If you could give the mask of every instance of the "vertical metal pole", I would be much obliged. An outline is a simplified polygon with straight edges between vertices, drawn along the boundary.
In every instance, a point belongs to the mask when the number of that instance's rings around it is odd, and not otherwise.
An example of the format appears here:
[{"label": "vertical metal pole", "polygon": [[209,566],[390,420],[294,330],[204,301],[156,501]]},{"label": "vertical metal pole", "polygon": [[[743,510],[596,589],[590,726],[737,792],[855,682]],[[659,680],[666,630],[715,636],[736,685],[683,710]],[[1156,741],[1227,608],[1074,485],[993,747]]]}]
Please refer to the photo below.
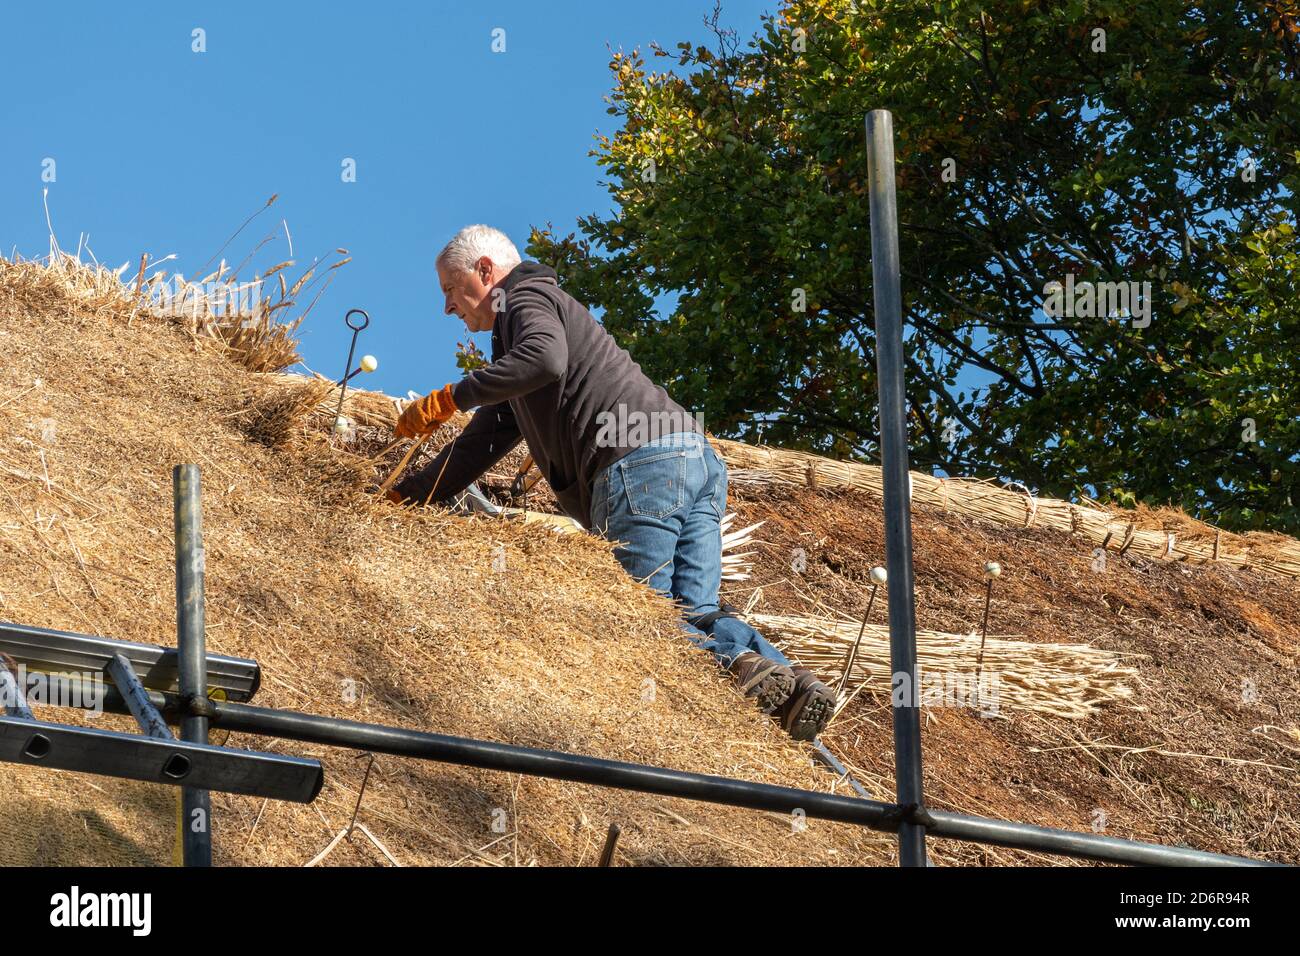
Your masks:
[{"label": "vertical metal pole", "polygon": [[[907,415],[904,375],[901,298],[892,119],[888,110],[873,110],[866,116],[872,262],[879,400],[879,416],[883,477],[892,679],[907,681],[907,694],[894,693],[893,722],[898,803],[905,808],[923,806],[922,764],[916,656]],[[925,828],[919,824],[903,822],[899,830],[900,866],[925,866]]]},{"label": "vertical metal pole", "polygon": [[[205,700],[207,691],[204,598],[204,575],[205,567],[200,500],[200,473],[197,464],[183,464],[173,468],[179,691],[182,701]],[[209,791],[185,787],[181,794],[181,844],[183,865],[202,867],[211,866],[211,809]],[[208,744],[209,718],[191,715],[181,720],[181,740]]]}]

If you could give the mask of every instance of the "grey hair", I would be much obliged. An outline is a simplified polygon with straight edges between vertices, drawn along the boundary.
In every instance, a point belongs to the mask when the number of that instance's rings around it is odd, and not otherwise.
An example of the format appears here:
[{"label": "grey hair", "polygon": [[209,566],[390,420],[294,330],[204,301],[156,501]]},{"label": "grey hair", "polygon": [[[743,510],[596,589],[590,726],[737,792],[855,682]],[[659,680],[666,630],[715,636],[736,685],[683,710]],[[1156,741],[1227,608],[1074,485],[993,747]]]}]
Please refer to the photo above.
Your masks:
[{"label": "grey hair", "polygon": [[458,272],[472,272],[478,260],[484,256],[488,257],[496,267],[508,271],[521,263],[521,256],[512,241],[501,231],[487,225],[477,224],[463,227],[437,256],[436,262]]}]

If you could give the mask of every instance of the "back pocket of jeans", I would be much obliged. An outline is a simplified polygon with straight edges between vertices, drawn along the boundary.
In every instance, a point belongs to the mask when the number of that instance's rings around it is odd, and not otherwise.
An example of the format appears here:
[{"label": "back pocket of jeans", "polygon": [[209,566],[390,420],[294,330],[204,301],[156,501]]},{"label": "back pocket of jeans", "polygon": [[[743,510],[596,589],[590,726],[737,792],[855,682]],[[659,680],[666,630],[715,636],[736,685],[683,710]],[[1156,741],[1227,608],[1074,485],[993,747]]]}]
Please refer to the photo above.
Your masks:
[{"label": "back pocket of jeans", "polygon": [[683,506],[686,471],[686,452],[678,450],[632,462],[620,462],[631,512],[638,516],[667,517]]}]

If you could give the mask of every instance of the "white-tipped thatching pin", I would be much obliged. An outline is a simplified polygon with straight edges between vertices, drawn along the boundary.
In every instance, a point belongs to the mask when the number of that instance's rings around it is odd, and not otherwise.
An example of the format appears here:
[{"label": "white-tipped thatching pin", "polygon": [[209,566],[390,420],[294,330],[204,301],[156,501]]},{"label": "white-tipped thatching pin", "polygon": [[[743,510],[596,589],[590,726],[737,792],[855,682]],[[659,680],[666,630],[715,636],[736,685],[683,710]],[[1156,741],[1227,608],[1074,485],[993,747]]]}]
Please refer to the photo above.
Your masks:
[{"label": "white-tipped thatching pin", "polygon": [[[887,581],[887,572],[883,566],[873,566],[869,573],[869,579],[872,584],[872,589],[859,633],[857,638],[846,656],[842,674],[836,689],[836,696],[841,698],[845,688],[859,648],[864,635],[866,626],[875,600],[878,588]],[[846,700],[839,705],[842,707]]]},{"label": "white-tipped thatching pin", "polygon": [[333,430],[337,434],[345,434],[352,428],[351,423],[345,416],[338,416],[335,421]]},{"label": "white-tipped thatching pin", "polygon": [[984,567],[984,576],[989,579],[998,577],[1001,573],[1001,567],[999,563],[994,561],[988,561]]},{"label": "white-tipped thatching pin", "polygon": [[368,373],[374,372],[378,366],[378,360],[372,355],[364,355],[360,361],[360,367],[361,371]]}]

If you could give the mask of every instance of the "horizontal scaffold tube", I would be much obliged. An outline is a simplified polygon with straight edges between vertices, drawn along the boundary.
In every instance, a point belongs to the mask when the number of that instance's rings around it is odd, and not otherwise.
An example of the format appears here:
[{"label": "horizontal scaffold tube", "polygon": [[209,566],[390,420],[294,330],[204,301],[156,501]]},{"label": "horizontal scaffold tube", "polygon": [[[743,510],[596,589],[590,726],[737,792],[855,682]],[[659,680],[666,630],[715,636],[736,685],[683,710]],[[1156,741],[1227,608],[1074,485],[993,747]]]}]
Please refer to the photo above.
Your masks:
[{"label": "horizontal scaffold tube", "polygon": [[[221,701],[200,702],[213,724],[226,730],[564,780],[780,813],[800,811],[807,817],[861,825],[883,832],[896,832],[905,817],[897,804],[572,754]],[[1257,866],[1276,865],[1251,859],[939,811],[929,810],[928,833],[934,836],[1115,863],[1166,866]],[[182,707],[177,695],[149,692],[154,704],[173,722],[178,721]],[[128,712],[120,695],[110,689],[102,705],[109,711]]]}]

